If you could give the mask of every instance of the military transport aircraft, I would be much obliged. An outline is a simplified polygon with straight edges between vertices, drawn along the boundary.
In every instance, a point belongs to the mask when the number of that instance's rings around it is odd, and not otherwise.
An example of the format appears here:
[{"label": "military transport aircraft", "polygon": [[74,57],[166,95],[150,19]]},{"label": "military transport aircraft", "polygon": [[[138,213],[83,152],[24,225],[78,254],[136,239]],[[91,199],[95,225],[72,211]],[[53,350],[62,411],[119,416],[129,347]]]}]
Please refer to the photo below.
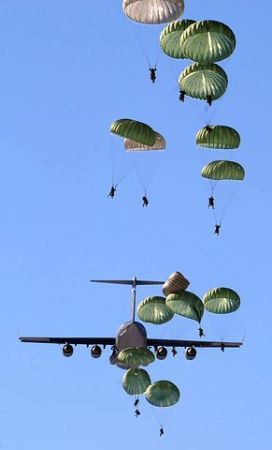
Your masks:
[{"label": "military transport aircraft", "polygon": [[116,364],[119,368],[127,369],[125,365],[118,361],[117,357],[119,352],[124,349],[131,347],[153,347],[156,353],[157,359],[165,359],[167,355],[167,351],[166,347],[172,347],[173,357],[176,353],[176,347],[181,347],[185,349],[185,355],[188,360],[194,359],[197,353],[196,348],[220,348],[223,352],[225,348],[236,348],[241,346],[243,342],[229,342],[194,340],[166,339],[156,339],[148,338],[145,328],[142,323],[135,321],[136,293],[136,289],[138,285],[162,285],[165,281],[159,281],[139,280],[135,277],[131,280],[89,280],[92,282],[131,285],[132,319],[122,325],[119,329],[116,337],[19,337],[21,342],[36,343],[59,344],[63,344],[62,350],[64,356],[68,357],[72,356],[74,350],[73,346],[82,345],[91,346],[91,355],[95,358],[100,357],[102,352],[101,347],[111,346],[112,352],[110,359],[111,364]]}]

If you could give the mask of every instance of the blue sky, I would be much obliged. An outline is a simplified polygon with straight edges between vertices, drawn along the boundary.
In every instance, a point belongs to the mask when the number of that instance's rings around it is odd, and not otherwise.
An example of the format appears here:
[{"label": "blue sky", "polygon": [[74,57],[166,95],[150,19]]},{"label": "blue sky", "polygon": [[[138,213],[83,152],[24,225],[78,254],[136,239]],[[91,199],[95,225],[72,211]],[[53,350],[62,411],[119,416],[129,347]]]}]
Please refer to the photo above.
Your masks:
[{"label": "blue sky", "polygon": [[[179,74],[188,62],[170,62],[162,55],[159,60],[156,84],[150,83],[147,62],[138,41],[144,42],[145,52],[156,54],[157,28],[142,28],[129,24],[122,12],[121,1],[14,0],[10,2],[2,0],[0,4],[0,145],[2,157],[0,168],[1,213],[1,288],[2,308],[0,333],[2,344],[0,449],[21,450],[112,448],[127,446],[132,450],[142,446],[192,450],[198,447],[224,450],[237,447],[271,449],[271,359],[269,355],[272,336],[270,315],[271,305],[271,217],[270,80],[271,64],[268,54],[271,8],[269,3],[235,4],[206,0],[186,4],[184,18],[221,20],[233,28],[237,38],[236,52],[222,64],[229,77],[229,88],[207,114],[207,108],[192,100],[180,103],[173,73]],[[99,360],[93,360],[86,348],[77,348],[73,358],[63,358],[59,347],[20,344],[17,335],[114,336],[120,324],[130,318],[130,293],[127,287],[89,284],[89,278],[130,278],[165,279],[175,270],[181,271],[191,282],[190,289],[201,297],[211,287],[229,286],[241,296],[241,308],[235,315],[225,318],[208,315],[203,322],[207,339],[241,340],[246,331],[245,344],[242,349],[225,352],[202,350],[195,361],[186,361],[181,350],[176,357],[157,362],[149,369],[152,379],[170,379],[180,387],[181,400],[167,419],[164,412],[155,412],[142,400],[142,416],[135,420],[132,401],[124,392],[121,385],[122,371],[108,364],[109,349]],[[207,117],[214,123],[230,125],[240,132],[242,143],[234,158],[246,168],[246,178],[232,195],[224,185],[221,195],[231,198],[219,238],[213,235],[214,220],[207,206],[208,188],[200,173],[203,162],[194,141],[195,133],[206,124]],[[136,172],[132,170],[119,186],[114,200],[107,199],[113,167],[116,172],[127,163],[121,141],[109,134],[110,123],[121,117],[129,117],[146,122],[166,137],[168,149],[161,155],[144,158]],[[147,327],[149,337],[197,338],[196,325],[176,317],[170,325]],[[141,207],[142,187],[138,175],[147,182],[150,205],[145,209]],[[156,287],[138,290],[138,299],[161,292]],[[167,421],[165,436],[160,439],[158,433],[160,419]]]}]

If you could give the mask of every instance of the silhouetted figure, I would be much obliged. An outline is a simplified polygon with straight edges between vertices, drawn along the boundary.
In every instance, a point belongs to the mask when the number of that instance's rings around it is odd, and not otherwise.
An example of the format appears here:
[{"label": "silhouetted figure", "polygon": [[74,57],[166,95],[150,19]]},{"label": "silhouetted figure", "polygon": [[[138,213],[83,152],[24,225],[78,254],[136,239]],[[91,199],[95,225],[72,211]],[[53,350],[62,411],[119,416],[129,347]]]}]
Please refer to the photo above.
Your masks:
[{"label": "silhouetted figure", "polygon": [[179,93],[179,100],[182,102],[184,102],[186,93],[184,90],[180,90]]},{"label": "silhouetted figure", "polygon": [[139,399],[136,399],[134,403],[135,408],[139,403]]},{"label": "silhouetted figure", "polygon": [[164,436],[164,430],[161,426],[160,431],[160,438],[163,434]]},{"label": "silhouetted figure", "polygon": [[199,337],[201,337],[205,336],[203,329],[201,327],[198,329],[199,333]]},{"label": "silhouetted figure", "polygon": [[220,233],[220,231],[221,225],[217,224],[215,226],[214,234],[219,235]]},{"label": "silhouetted figure", "polygon": [[142,204],[143,207],[147,207],[149,203],[148,199],[146,195],[145,194],[142,198],[143,202],[143,206]]},{"label": "silhouetted figure", "polygon": [[150,74],[150,78],[153,84],[154,82],[155,84],[156,76],[156,69],[157,71],[156,67],[154,68],[149,68]]},{"label": "silhouetted figure", "polygon": [[111,197],[113,199],[115,194],[117,185],[112,185],[112,186],[107,197]]},{"label": "silhouetted figure", "polygon": [[176,347],[173,347],[172,350],[173,357],[176,356],[177,352],[178,351],[174,348]]},{"label": "silhouetted figure", "polygon": [[212,104],[212,97],[210,94],[207,98],[207,102],[210,107]]},{"label": "silhouetted figure", "polygon": [[208,200],[208,207],[212,207],[212,209],[215,209],[214,201],[214,197],[212,196],[210,196]]},{"label": "silhouetted figure", "polygon": [[205,129],[210,133],[214,130],[213,129],[210,125],[206,125]]},{"label": "silhouetted figure", "polygon": [[135,416],[137,417],[141,414],[139,410],[137,408],[135,411]]}]

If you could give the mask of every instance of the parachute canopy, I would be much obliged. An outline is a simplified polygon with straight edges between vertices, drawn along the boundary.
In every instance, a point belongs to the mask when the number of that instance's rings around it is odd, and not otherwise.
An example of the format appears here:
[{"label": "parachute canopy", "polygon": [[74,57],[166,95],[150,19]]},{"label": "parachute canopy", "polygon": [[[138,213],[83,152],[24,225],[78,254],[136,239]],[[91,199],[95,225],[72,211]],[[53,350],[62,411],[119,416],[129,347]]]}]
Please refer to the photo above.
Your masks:
[{"label": "parachute canopy", "polygon": [[231,161],[223,160],[217,160],[211,162],[203,167],[201,173],[202,177],[214,180],[243,180],[245,175],[244,169],[239,163]]},{"label": "parachute canopy", "polygon": [[139,304],[138,309],[138,316],[142,321],[151,323],[156,324],[162,324],[167,322],[173,318],[174,314],[166,305],[164,297],[153,296],[146,298]]},{"label": "parachute canopy", "polygon": [[196,144],[203,147],[213,148],[220,149],[235,149],[239,147],[240,143],[240,136],[238,132],[234,129],[230,127],[221,125],[209,125],[200,129],[196,135]]},{"label": "parachute canopy", "polygon": [[171,293],[176,293],[183,290],[187,289],[190,283],[181,273],[176,271],[170,275],[166,281],[163,285],[163,293],[166,297],[167,296]]},{"label": "parachute canopy", "polygon": [[122,385],[125,391],[130,395],[140,395],[144,393],[149,385],[151,384],[151,380],[149,375],[147,371],[143,369],[139,368],[135,368],[133,369],[129,369],[124,375],[122,381]]},{"label": "parachute canopy", "polygon": [[154,362],[155,358],[154,354],[148,349],[144,347],[128,347],[120,352],[117,357],[118,361],[123,364],[127,367],[132,368],[136,368],[140,366],[141,365],[146,366],[151,363]]},{"label": "parachute canopy", "polygon": [[215,288],[210,290],[204,295],[203,300],[206,311],[207,310],[210,312],[220,314],[224,314],[233,312],[239,308],[240,304],[240,297],[236,292],[228,288],[224,288]]},{"label": "parachute canopy", "polygon": [[183,0],[123,0],[123,11],[131,20],[142,23],[147,24],[158,24],[170,22],[175,20],[179,18],[182,14],[184,10],[184,4]]},{"label": "parachute canopy", "polygon": [[195,63],[186,68],[180,75],[178,80],[180,88],[187,95],[194,98],[209,100],[207,99],[213,100],[217,99],[223,95],[226,90],[228,83],[228,79],[224,70],[220,66],[210,63],[203,64]]},{"label": "parachute canopy", "polygon": [[152,145],[147,145],[134,141],[130,139],[125,139],[124,142],[124,146],[127,151],[141,151],[160,150],[164,150],[166,146],[166,142],[163,136],[157,132],[155,132],[156,138],[155,143]]},{"label": "parachute canopy", "polygon": [[144,123],[135,120],[129,119],[119,119],[112,123],[111,126],[110,131],[115,134],[121,137],[127,138],[137,142],[141,144],[152,146],[156,140],[156,134],[154,130],[148,125]]},{"label": "parachute canopy", "polygon": [[196,22],[187,27],[183,34],[182,33],[180,44],[185,57],[199,63],[211,63],[222,60],[230,56],[234,51],[236,44],[235,36],[232,30],[226,25],[220,22],[211,20],[205,20]]},{"label": "parachute canopy", "polygon": [[169,294],[166,299],[166,304],[169,309],[175,313],[182,316],[186,318],[192,319],[200,323],[204,312],[204,307],[202,302],[200,298],[194,294],[185,290],[175,294]]},{"label": "parachute canopy", "polygon": [[178,402],[180,397],[180,393],[178,387],[173,383],[169,381],[165,380],[161,380],[149,385],[145,393],[145,396],[148,402],[157,407],[168,407],[173,405]]},{"label": "parachute canopy", "polygon": [[178,21],[171,23],[164,28],[161,33],[160,38],[160,45],[164,53],[173,58],[185,58],[184,54],[181,47],[180,42],[181,36],[185,29],[195,22],[188,19],[184,20]]}]

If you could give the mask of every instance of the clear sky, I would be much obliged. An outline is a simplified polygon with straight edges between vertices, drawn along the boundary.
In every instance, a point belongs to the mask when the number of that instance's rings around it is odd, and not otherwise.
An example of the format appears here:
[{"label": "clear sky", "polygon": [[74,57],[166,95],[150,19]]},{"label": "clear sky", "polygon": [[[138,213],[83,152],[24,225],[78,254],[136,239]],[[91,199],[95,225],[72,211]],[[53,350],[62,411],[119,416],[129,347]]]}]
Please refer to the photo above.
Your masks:
[{"label": "clear sky", "polygon": [[[271,422],[271,235],[271,115],[270,2],[219,2],[215,0],[187,0],[184,18],[221,20],[232,28],[237,36],[237,50],[228,60],[221,63],[230,78],[227,93],[208,110],[204,103],[188,99],[183,105],[178,100],[177,77],[188,61],[170,61],[164,55],[159,58],[156,84],[150,83],[146,58],[160,54],[157,48],[158,28],[131,25],[122,13],[121,0],[96,1],[84,0],[1,0],[0,5],[0,142],[1,154],[0,177],[1,207],[1,353],[0,450],[54,450],[127,448],[218,449],[240,448],[270,450],[272,437]],[[89,278],[128,278],[165,279],[175,270],[181,271],[191,282],[190,289],[201,297],[210,287],[227,286],[238,292],[241,298],[241,310],[226,319],[207,313],[203,323],[207,339],[240,340],[246,334],[243,349],[230,351],[202,350],[195,361],[186,361],[181,349],[176,357],[156,362],[149,371],[153,380],[170,379],[180,387],[181,400],[167,419],[167,412],[155,411],[142,399],[140,418],[133,417],[133,401],[121,388],[123,371],[108,364],[109,348],[98,361],[91,358],[87,349],[77,347],[72,358],[64,358],[58,346],[21,344],[17,335],[56,336],[114,336],[120,324],[130,318],[130,292],[128,287],[92,285]],[[220,237],[213,236],[214,220],[206,205],[210,190],[199,174],[204,160],[195,144],[195,133],[208,122],[232,126],[240,132],[242,143],[233,157],[245,167],[246,179],[230,195],[228,183],[217,193],[220,201],[229,201]],[[119,183],[115,199],[106,198],[112,179],[112,169],[118,178],[128,163],[120,140],[109,135],[110,123],[122,116],[146,122],[166,137],[168,147],[162,155],[147,157]],[[197,325],[177,316],[169,325],[147,326],[149,337],[197,338]],[[161,292],[156,288],[138,289],[138,300]],[[149,207],[142,209],[143,182],[148,185]],[[159,420],[165,420],[166,435],[159,439]]]}]

